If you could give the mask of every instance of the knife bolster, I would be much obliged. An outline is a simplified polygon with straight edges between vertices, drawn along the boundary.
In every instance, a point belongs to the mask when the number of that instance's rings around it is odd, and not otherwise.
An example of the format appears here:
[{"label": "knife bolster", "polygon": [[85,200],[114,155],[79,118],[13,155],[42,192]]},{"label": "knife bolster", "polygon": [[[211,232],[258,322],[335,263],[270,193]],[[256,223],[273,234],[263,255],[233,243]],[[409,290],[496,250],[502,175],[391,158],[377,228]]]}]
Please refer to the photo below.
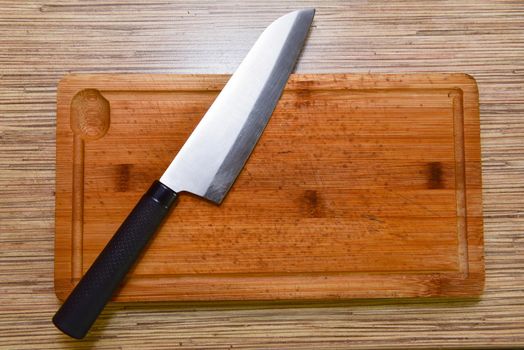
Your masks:
[{"label": "knife bolster", "polygon": [[172,204],[176,201],[177,197],[177,193],[156,179],[146,193],[146,196],[150,196],[151,198],[162,206],[167,209],[170,208]]}]

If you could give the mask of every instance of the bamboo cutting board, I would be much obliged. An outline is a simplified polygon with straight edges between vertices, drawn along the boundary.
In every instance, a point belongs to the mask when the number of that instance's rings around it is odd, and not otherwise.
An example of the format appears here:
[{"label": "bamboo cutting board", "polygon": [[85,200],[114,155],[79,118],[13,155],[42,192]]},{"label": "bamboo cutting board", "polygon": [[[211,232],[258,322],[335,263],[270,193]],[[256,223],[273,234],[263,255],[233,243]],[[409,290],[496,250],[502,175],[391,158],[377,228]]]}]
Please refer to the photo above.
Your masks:
[{"label": "bamboo cutting board", "polygon": [[[250,300],[457,296],[476,296],[482,292],[484,279],[478,93],[474,79],[464,74],[366,75],[325,74],[292,76],[272,118],[249,161],[220,207],[190,195],[183,196],[113,300],[121,301],[150,300]],[[58,298],[64,299],[153,180],[158,179],[228,79],[226,75],[102,75],[69,75],[59,83],[57,109],[57,173],[56,196],[55,287]]]}]

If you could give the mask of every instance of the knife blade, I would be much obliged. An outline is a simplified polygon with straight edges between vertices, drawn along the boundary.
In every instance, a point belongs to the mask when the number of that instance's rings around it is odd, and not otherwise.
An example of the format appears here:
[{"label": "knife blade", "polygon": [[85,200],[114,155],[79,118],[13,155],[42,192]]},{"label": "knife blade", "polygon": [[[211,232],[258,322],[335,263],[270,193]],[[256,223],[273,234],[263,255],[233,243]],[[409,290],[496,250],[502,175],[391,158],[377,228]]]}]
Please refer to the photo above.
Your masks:
[{"label": "knife blade", "polygon": [[55,326],[69,336],[80,339],[85,336],[146,245],[177,201],[180,193],[191,193],[218,204],[222,202],[247,160],[271,117],[303,46],[314,16],[314,9],[304,9],[289,13],[279,18],[266,28],[210,107],[160,179],[154,182],[137,204],[64,302],[52,319]]}]

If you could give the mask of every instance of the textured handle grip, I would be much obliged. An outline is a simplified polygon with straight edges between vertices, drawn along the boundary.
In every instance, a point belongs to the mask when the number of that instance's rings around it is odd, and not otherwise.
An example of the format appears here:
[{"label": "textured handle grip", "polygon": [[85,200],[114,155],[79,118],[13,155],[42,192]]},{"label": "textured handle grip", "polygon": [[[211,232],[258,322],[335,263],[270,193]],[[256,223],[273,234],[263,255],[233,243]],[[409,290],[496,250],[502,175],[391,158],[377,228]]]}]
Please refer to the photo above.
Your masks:
[{"label": "textured handle grip", "polygon": [[53,322],[57,328],[69,336],[80,339],[84,337],[110,298],[159,226],[177,197],[176,193],[156,180],[150,188],[139,201],[135,207],[65,301],[53,318]]}]

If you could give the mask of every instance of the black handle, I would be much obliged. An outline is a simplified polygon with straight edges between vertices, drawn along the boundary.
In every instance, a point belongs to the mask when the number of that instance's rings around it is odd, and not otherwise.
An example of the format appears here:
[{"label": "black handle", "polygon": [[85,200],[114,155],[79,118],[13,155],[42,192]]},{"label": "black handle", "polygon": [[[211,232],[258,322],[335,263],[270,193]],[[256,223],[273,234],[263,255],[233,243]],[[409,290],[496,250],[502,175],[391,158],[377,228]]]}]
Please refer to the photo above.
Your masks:
[{"label": "black handle", "polygon": [[149,189],[139,201],[97,258],[76,286],[53,318],[53,322],[57,328],[69,336],[79,339],[84,337],[119,285],[161,223],[168,213],[170,208],[176,200],[177,194],[169,188],[156,180]]}]

